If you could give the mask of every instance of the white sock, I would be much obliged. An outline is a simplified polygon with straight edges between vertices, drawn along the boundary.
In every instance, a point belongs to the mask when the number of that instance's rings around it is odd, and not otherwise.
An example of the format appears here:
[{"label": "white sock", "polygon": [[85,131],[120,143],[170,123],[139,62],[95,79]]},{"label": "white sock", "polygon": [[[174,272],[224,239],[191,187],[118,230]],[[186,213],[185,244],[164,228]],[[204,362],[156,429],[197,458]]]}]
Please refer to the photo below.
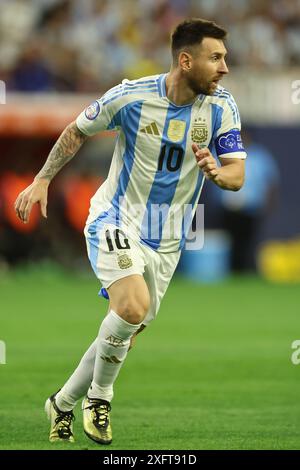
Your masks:
[{"label": "white sock", "polygon": [[113,384],[110,385],[106,387],[102,387],[98,385],[93,381],[89,389],[88,394],[89,398],[100,398],[109,402],[111,402],[111,401],[113,397]]},{"label": "white sock", "polygon": [[93,376],[93,374],[96,354],[97,338],[91,345],[82,358],[77,368],[59,392],[55,395],[55,401],[58,407],[62,411],[69,411],[73,409],[80,398],[86,394],[90,386]]},{"label": "white sock", "polygon": [[127,354],[130,343],[130,339],[135,332],[139,329],[141,324],[131,324],[124,320],[114,311],[110,311],[101,324],[97,340],[97,351],[96,355],[93,379],[91,386],[88,392],[89,398],[98,398],[106,400],[110,402],[113,397],[113,385],[123,364]]}]

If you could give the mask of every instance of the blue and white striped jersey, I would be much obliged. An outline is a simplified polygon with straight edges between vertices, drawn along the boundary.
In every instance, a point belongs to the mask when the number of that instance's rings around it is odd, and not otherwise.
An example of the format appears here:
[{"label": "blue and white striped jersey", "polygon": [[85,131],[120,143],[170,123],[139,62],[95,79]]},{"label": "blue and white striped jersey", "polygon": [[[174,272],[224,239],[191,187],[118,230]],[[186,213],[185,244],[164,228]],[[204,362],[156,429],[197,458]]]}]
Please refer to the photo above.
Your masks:
[{"label": "blue and white striped jersey", "polygon": [[199,95],[193,104],[178,106],[169,101],[166,95],[166,73],[130,81],[126,79],[119,85],[110,90],[79,115],[76,122],[79,129],[85,134],[91,136],[101,131],[117,129],[119,133],[108,177],[91,200],[90,214],[87,222],[102,225],[106,223],[112,223],[121,227],[125,232],[156,250],[163,252],[174,252],[183,247],[187,230],[183,221],[188,211],[190,222],[196,208],[204,181],[204,177],[197,164],[191,147],[193,142],[202,147],[214,148],[219,158],[246,158],[240,135],[241,124],[238,110],[232,95],[219,85],[213,96]]}]

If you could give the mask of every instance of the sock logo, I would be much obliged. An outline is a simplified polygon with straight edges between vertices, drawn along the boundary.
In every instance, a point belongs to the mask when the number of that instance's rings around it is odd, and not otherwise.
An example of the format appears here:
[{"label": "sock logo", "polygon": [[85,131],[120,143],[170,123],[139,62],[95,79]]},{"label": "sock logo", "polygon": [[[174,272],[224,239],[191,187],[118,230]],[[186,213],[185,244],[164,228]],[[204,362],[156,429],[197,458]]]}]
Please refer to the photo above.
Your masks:
[{"label": "sock logo", "polygon": [[120,363],[123,361],[119,360],[116,356],[100,356],[102,360],[103,360],[110,363]]},{"label": "sock logo", "polygon": [[112,335],[109,336],[104,339],[112,346],[115,347],[122,347],[124,346],[124,342],[123,340]]}]

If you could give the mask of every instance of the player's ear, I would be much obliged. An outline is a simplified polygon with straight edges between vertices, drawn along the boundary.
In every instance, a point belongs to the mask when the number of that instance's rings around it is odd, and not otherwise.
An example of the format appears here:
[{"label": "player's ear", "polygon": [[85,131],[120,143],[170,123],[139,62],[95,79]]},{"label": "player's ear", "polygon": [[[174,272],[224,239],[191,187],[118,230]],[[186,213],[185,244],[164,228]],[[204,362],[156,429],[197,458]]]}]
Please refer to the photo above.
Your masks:
[{"label": "player's ear", "polygon": [[190,70],[192,66],[192,55],[190,54],[186,51],[182,51],[179,55],[178,60],[179,65],[182,70],[186,72],[190,71]]}]

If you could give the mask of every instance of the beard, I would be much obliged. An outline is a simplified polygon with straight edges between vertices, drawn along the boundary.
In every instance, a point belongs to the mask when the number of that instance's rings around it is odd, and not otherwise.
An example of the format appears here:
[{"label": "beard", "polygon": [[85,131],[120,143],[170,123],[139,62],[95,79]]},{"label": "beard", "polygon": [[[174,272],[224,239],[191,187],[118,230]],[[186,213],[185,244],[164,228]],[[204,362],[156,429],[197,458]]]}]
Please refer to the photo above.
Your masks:
[{"label": "beard", "polygon": [[203,79],[196,79],[193,77],[187,77],[187,81],[188,85],[193,91],[197,95],[201,94],[208,95],[212,95],[216,89],[217,87],[214,83],[214,82]]}]

